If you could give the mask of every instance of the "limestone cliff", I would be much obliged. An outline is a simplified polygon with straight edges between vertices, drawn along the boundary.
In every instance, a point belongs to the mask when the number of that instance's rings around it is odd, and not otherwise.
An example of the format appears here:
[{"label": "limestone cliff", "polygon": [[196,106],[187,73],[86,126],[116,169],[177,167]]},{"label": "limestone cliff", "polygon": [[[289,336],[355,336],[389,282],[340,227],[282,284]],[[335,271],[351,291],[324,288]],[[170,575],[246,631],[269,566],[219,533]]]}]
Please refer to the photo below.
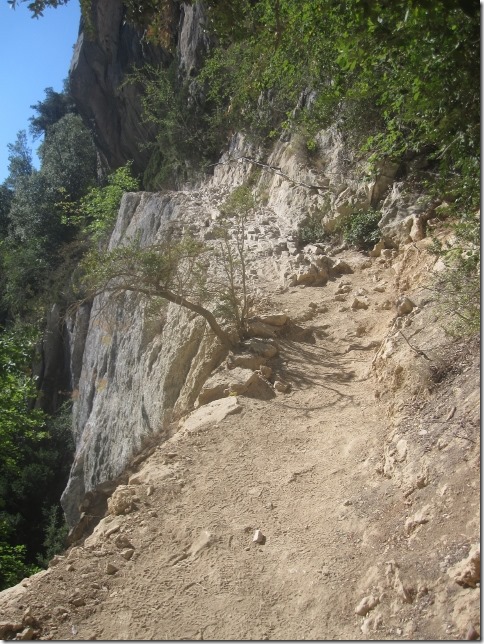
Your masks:
[{"label": "limestone cliff", "polygon": [[[202,386],[224,354],[200,318],[173,305],[154,310],[128,292],[123,299],[111,302],[101,295],[95,299],[90,310],[82,309],[68,325],[69,341],[74,356],[71,365],[74,394],[74,432],[77,448],[69,482],[63,497],[63,505],[70,525],[76,524],[80,517],[79,507],[86,493],[121,474],[131,459],[153,435],[169,437],[171,419],[192,409]],[[345,273],[345,265],[326,255],[324,247],[304,246],[298,242],[298,227],[310,217],[317,217],[329,231],[341,214],[370,203],[377,191],[384,217],[394,225],[386,224],[390,246],[397,246],[415,222],[414,212],[398,207],[398,184],[389,190],[390,180],[380,177],[372,184],[358,180],[358,173],[348,171],[342,140],[335,129],[320,133],[321,162],[324,172],[312,167],[302,153],[296,139],[276,145],[268,163],[279,169],[275,173],[269,166],[258,177],[253,191],[259,196],[259,205],[246,233],[247,270],[251,291],[260,298],[267,283],[277,281],[281,287],[325,284],[330,274]],[[176,225],[210,243],[220,215],[220,205],[232,190],[253,175],[254,164],[241,158],[253,153],[241,137],[235,137],[213,176],[195,189],[175,192],[126,194],[109,245],[113,248],[137,236],[142,245],[149,245],[162,238],[168,226]],[[394,209],[400,217],[391,216]]]},{"label": "limestone cliff", "polygon": [[92,29],[87,29],[82,20],[78,40],[75,47],[69,75],[71,91],[77,107],[86,125],[93,131],[98,149],[111,169],[121,166],[129,160],[133,161],[135,171],[140,172],[146,168],[149,153],[141,145],[153,140],[153,128],[142,121],[142,108],[140,100],[140,87],[135,84],[123,84],[129,72],[146,64],[167,66],[176,56],[179,72],[189,77],[199,65],[201,55],[207,45],[203,24],[202,8],[198,5],[173,3],[172,34],[173,47],[170,51],[147,42],[141,30],[134,28],[125,21],[125,13],[121,0],[97,0],[92,3]]}]

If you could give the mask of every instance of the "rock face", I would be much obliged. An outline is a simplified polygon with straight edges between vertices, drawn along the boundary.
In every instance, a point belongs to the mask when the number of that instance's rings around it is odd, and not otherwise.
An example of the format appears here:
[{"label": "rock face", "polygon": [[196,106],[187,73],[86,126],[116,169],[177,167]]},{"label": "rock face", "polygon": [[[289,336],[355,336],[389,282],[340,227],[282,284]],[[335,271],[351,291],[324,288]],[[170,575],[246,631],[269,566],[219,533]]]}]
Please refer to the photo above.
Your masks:
[{"label": "rock face", "polygon": [[[213,370],[221,364],[226,354],[214,336],[207,332],[204,320],[176,306],[147,307],[133,294],[127,294],[111,303],[103,296],[97,297],[90,308],[79,309],[76,318],[67,322],[68,343],[71,348],[70,370],[74,395],[74,432],[76,452],[69,481],[62,500],[68,522],[73,525],[80,521],[80,505],[87,494],[119,476],[133,457],[151,437],[168,438],[171,431],[170,423],[193,409],[199,395]],[[278,143],[269,159],[271,165],[281,169],[292,181],[267,170],[261,173],[254,190],[259,195],[266,190],[267,200],[255,209],[245,233],[245,258],[248,288],[255,298],[279,281],[281,288],[320,285],[350,273],[358,266],[362,271],[372,260],[362,257],[350,265],[336,258],[330,247],[320,243],[303,246],[298,241],[299,229],[310,216],[319,216],[324,227],[330,228],[330,222],[368,196],[368,186],[347,175],[338,136],[332,130],[320,134],[321,156],[326,162],[328,177],[316,174],[298,150],[297,141]],[[177,226],[181,232],[187,231],[210,244],[216,244],[216,231],[221,214],[220,206],[235,188],[247,181],[253,169],[251,162],[234,160],[255,153],[240,135],[236,135],[213,176],[196,188],[164,193],[129,193],[124,196],[109,248],[123,244],[127,239],[137,237],[143,246],[160,240],[169,226]],[[256,336],[245,343],[238,364],[233,356],[228,359],[226,376],[233,378],[231,371],[258,368],[278,352],[273,336],[283,331],[286,319],[283,315],[276,318],[253,318],[252,332]],[[194,51],[188,50],[183,63],[188,71],[198,64]],[[209,396],[205,403],[231,392],[224,380],[221,392]],[[289,391],[289,385],[281,382],[273,389],[282,393]],[[302,186],[316,184],[329,186],[322,192]],[[365,309],[369,301],[364,294],[360,299],[363,305],[353,307]],[[346,289],[340,293],[343,298],[349,296]]]},{"label": "rock face", "polygon": [[[172,52],[146,42],[142,32],[125,23],[124,8],[121,0],[95,0],[92,4],[92,33],[81,24],[80,34],[74,50],[69,76],[72,94],[84,122],[94,131],[96,143],[109,167],[113,169],[133,160],[135,173],[144,170],[150,153],[140,148],[140,144],[153,140],[153,128],[142,122],[142,108],[140,100],[140,87],[136,84],[124,84],[129,73],[145,64],[167,66],[173,58]],[[173,1],[170,29],[173,43],[181,73],[190,77],[199,66],[201,53],[207,45],[203,24],[202,10],[199,5],[180,4]]]}]

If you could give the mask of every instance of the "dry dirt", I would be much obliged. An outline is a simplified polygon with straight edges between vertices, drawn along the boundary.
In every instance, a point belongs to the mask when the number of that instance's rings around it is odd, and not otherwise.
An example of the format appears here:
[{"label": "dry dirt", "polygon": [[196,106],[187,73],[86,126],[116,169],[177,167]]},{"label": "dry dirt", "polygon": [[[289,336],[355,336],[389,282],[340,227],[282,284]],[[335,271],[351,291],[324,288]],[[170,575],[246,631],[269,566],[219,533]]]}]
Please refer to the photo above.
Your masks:
[{"label": "dry dirt", "polygon": [[[454,566],[468,557],[472,545],[479,541],[479,471],[478,404],[479,370],[474,353],[457,346],[452,371],[441,357],[437,384],[418,397],[402,387],[397,391],[374,359],[397,317],[394,306],[400,275],[391,263],[348,252],[342,254],[356,271],[316,288],[294,288],[268,296],[267,310],[286,311],[293,322],[278,340],[280,355],[271,362],[275,377],[291,385],[291,391],[266,399],[239,395],[237,414],[174,435],[139,466],[139,476],[120,492],[134,501],[127,514],[106,517],[89,538],[55,561],[49,570],[0,595],[0,621],[24,628],[23,638],[75,640],[95,639],[320,640],[477,639],[479,630],[479,575],[458,584]],[[369,309],[350,308],[358,289],[365,289]],[[334,299],[346,282],[352,288],[345,298]],[[262,544],[252,541],[256,529],[263,533]],[[410,348],[408,360],[423,360]],[[392,396],[400,403],[389,407]]]}]

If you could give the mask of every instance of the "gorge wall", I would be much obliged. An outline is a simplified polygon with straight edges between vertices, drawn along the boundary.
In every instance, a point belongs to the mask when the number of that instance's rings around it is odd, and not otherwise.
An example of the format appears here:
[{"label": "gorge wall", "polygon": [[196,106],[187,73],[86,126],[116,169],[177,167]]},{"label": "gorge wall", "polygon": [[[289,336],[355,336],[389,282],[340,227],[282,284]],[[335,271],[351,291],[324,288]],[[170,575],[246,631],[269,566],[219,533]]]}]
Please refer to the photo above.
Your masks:
[{"label": "gorge wall", "polygon": [[124,164],[129,160],[133,162],[134,171],[138,173],[145,169],[150,153],[141,146],[153,140],[153,126],[142,121],[141,89],[138,83],[126,83],[128,75],[143,65],[166,66],[176,57],[179,73],[189,77],[199,65],[201,55],[207,48],[207,38],[203,26],[203,14],[200,5],[173,2],[170,26],[172,46],[165,48],[147,41],[141,29],[137,29],[126,22],[122,0],[104,0],[92,3],[91,21],[93,26],[89,29],[82,21],[69,72],[70,89],[80,115],[95,137],[96,144],[109,168],[114,169]]},{"label": "gorge wall", "polygon": [[[155,435],[162,439],[170,436],[170,422],[194,408],[201,386],[226,354],[201,318],[179,307],[158,302],[152,307],[128,292],[122,299],[111,301],[105,296],[96,297],[90,308],[82,307],[68,325],[74,407],[75,460],[62,501],[69,524],[74,526],[87,508],[84,497],[121,474],[135,454]],[[111,250],[137,236],[144,247],[159,241],[171,226],[189,231],[210,245],[213,241],[222,203],[233,190],[251,177],[258,205],[246,231],[246,260],[250,288],[256,299],[264,299],[269,284],[278,283],[282,289],[299,284],[320,284],[327,280],[327,267],[335,250],[324,246],[304,245],[299,242],[298,228],[309,218],[316,218],[330,231],[338,218],[379,198],[378,203],[382,210],[386,238],[391,248],[412,239],[412,229],[418,238],[420,229],[414,205],[405,209],[405,200],[399,197],[402,187],[382,175],[370,183],[358,179],[358,173],[348,168],[348,153],[335,127],[319,134],[322,171],[308,164],[296,138],[276,145],[266,165],[279,168],[277,172],[267,168],[259,174],[254,174],[254,164],[241,158],[255,153],[241,136],[236,136],[211,177],[194,189],[160,193],[129,193],[124,196],[117,221],[109,243]]]}]

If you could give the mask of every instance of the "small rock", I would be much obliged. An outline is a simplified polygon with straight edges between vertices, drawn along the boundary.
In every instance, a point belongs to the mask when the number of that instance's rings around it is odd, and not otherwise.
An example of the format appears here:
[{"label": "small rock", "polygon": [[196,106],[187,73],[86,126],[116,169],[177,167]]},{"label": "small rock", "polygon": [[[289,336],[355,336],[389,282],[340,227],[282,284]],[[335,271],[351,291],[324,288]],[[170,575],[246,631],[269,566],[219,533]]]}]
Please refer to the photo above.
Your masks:
[{"label": "small rock", "polygon": [[260,316],[260,321],[265,324],[273,326],[284,326],[288,322],[289,318],[287,314],[283,313],[276,313],[274,314],[269,314]]},{"label": "small rock", "polygon": [[70,603],[77,607],[79,607],[84,606],[86,602],[85,601],[81,596],[77,595],[75,595],[70,599]]},{"label": "small rock", "polygon": [[24,630],[17,635],[17,639],[22,640],[32,640],[34,636],[34,629],[31,627],[26,627]]},{"label": "small rock", "polygon": [[379,599],[371,595],[363,598],[355,609],[355,613],[362,616],[365,616],[373,609],[379,604]]},{"label": "small rock", "polygon": [[119,568],[113,564],[111,563],[107,563],[106,568],[105,570],[107,574],[112,575],[119,571]]},{"label": "small rock", "polygon": [[408,314],[415,308],[415,304],[408,297],[404,296],[404,297],[398,299],[396,303],[397,311],[397,316],[403,316]]},{"label": "small rock", "polygon": [[124,550],[120,553],[123,558],[127,560],[130,560],[132,557],[134,553],[134,549],[133,548],[129,548]]},{"label": "small rock", "polygon": [[365,310],[368,309],[369,305],[368,299],[365,297],[355,297],[351,305],[352,310],[357,310],[361,309]]},{"label": "small rock", "polygon": [[462,586],[469,586],[475,588],[480,581],[480,544],[478,543],[471,547],[468,557],[459,562],[447,570],[450,577],[458,584]]},{"label": "small rock", "polygon": [[150,485],[149,484],[146,490],[146,494],[147,496],[151,496],[154,492],[154,486]]},{"label": "small rock", "polygon": [[256,543],[262,544],[266,542],[265,541],[266,539],[261,530],[257,529],[254,534],[253,537],[253,542]]},{"label": "small rock", "polygon": [[345,274],[352,274],[353,270],[347,262],[343,260],[337,260],[334,264],[331,269],[332,272],[338,275]]},{"label": "small rock", "polygon": [[352,501],[349,499],[348,499],[344,501],[343,505],[346,506],[350,506],[352,505]]},{"label": "small rock", "polygon": [[121,533],[116,537],[114,541],[115,545],[119,548],[129,548],[133,549],[134,547],[125,533]]},{"label": "small rock", "polygon": [[55,567],[65,559],[65,557],[60,555],[55,555],[49,562],[49,567]]},{"label": "small rock", "polygon": [[0,638],[7,639],[8,637],[17,633],[22,629],[22,624],[18,623],[5,621],[6,622],[0,622]]}]

